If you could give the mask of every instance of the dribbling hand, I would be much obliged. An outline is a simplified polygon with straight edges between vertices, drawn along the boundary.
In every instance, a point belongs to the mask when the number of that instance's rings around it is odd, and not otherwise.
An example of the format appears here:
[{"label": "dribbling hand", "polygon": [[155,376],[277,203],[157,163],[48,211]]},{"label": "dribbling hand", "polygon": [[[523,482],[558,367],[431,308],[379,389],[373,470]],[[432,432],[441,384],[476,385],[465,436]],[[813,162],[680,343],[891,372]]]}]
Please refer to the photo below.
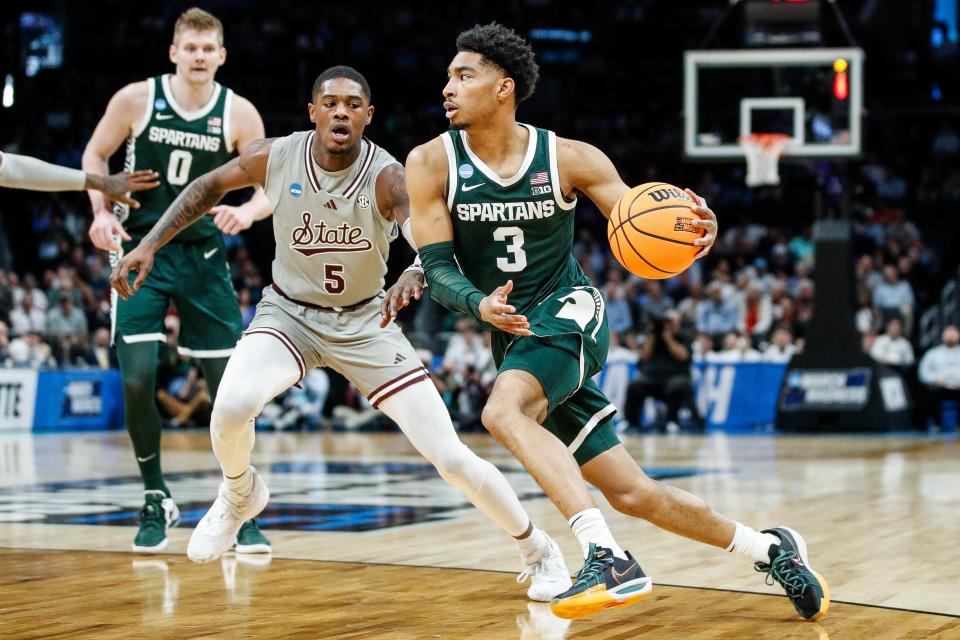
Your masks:
[{"label": "dribbling hand", "polygon": [[705,233],[702,237],[694,241],[694,245],[702,247],[695,257],[697,259],[704,257],[709,253],[717,237],[718,225],[716,216],[706,203],[705,199],[699,196],[689,188],[684,190],[693,200],[697,205],[690,210],[701,218],[700,220],[695,220],[692,224],[699,229],[704,229]]},{"label": "dribbling hand", "polygon": [[506,284],[496,289],[490,294],[481,300],[479,307],[479,313],[482,320],[505,332],[521,336],[530,336],[534,334],[529,330],[529,323],[525,315],[516,315],[516,308],[507,303],[508,296],[513,288],[513,280],[508,280]]}]

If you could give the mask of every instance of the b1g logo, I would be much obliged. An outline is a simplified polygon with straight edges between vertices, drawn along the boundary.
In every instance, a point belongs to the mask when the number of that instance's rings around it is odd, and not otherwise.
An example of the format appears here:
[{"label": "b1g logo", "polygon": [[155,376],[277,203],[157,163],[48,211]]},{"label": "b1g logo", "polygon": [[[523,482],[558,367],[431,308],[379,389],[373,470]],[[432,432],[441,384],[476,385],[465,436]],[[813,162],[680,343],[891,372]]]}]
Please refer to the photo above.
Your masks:
[{"label": "b1g logo", "polygon": [[531,187],[532,195],[536,195],[547,194],[552,193],[552,189],[550,185],[543,185],[541,186],[535,186]]},{"label": "b1g logo", "polygon": [[687,232],[695,234],[699,233],[698,229],[693,224],[693,219],[684,217],[676,217],[675,222],[674,231],[681,232]]}]

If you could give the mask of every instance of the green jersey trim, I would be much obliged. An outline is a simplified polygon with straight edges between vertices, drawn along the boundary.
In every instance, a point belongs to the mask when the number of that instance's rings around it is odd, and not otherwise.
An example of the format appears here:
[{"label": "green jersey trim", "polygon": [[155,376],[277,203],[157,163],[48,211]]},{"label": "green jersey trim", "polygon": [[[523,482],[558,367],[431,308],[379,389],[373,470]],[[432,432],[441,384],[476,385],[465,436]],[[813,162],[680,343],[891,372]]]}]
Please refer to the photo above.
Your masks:
[{"label": "green jersey trim", "polygon": [[[155,88],[156,84],[153,78],[150,78],[146,81],[148,89],[146,104],[142,119],[132,128],[132,137],[136,138],[143,134],[150,122],[152,117],[156,95]],[[131,172],[132,167],[126,169]]]},{"label": "green jersey trim", "polygon": [[456,154],[452,139],[453,132],[445,132],[441,137],[444,145],[448,163],[447,207],[452,216],[457,186],[457,177]]},{"label": "green jersey trim", "polygon": [[206,104],[198,110],[193,112],[189,112],[176,102],[170,83],[171,74],[166,74],[161,77],[162,88],[168,103],[174,112],[185,121],[192,122],[199,120],[205,116],[216,106],[223,88],[219,83],[214,83],[214,90],[210,98]]},{"label": "green jersey trim", "polygon": [[552,131],[548,131],[548,150],[552,189],[555,197],[555,201],[562,210],[570,211],[576,208],[578,198],[574,197],[572,201],[568,201],[561,190],[560,181],[560,174],[558,166],[558,159],[556,134]]},{"label": "green jersey trim", "polygon": [[538,135],[536,128],[526,124],[517,123],[528,130],[529,136],[526,153],[522,163],[515,174],[507,178],[503,178],[489,167],[474,153],[469,145],[468,136],[465,131],[461,131],[460,136],[465,152],[470,160],[484,176],[501,187],[509,187],[515,185],[527,172],[533,161],[536,152]]}]

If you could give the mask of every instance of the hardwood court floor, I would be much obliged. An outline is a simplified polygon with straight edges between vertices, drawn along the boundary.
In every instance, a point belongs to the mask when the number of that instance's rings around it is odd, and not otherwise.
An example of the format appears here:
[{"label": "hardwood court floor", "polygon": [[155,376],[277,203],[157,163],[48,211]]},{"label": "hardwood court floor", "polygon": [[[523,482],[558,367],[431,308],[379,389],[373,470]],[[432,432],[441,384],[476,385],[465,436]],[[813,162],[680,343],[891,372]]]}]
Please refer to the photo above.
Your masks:
[{"label": "hardwood court floor", "polygon": [[[0,638],[518,638],[522,640],[662,638],[959,638],[960,630],[955,543],[960,535],[960,444],[951,439],[843,437],[632,437],[625,444],[649,473],[702,496],[720,511],[758,528],[785,523],[805,533],[814,567],[830,581],[834,604],[821,623],[800,622],[779,590],[767,586],[746,562],[616,513],[596,494],[619,540],[635,554],[658,585],[652,597],[632,607],[568,624],[553,617],[545,606],[528,604],[513,578],[519,566],[513,544],[422,463],[403,438],[395,435],[259,434],[255,459],[272,492],[271,508],[263,515],[275,550],[273,559],[227,556],[222,562],[196,566],[183,557],[192,522],[201,515],[216,492],[217,474],[206,433],[165,433],[164,464],[172,491],[183,509],[185,526],[172,530],[168,553],[152,556],[127,554],[134,530],[130,525],[141,498],[136,470],[125,434],[0,435],[0,548]],[[572,571],[580,566],[579,550],[562,518],[518,465],[487,436],[466,436],[467,444],[502,468],[534,519],[558,539]]]}]

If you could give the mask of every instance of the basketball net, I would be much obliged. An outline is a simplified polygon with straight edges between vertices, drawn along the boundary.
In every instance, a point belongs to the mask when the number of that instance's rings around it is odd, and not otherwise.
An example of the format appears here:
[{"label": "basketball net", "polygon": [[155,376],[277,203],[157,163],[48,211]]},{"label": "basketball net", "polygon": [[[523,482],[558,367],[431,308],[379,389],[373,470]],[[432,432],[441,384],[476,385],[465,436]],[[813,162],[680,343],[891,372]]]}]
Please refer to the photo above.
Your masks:
[{"label": "basketball net", "polygon": [[751,187],[775,185],[781,183],[778,168],[779,160],[790,141],[790,137],[786,134],[772,133],[755,133],[740,137],[738,141],[745,154],[747,166],[746,185]]}]

